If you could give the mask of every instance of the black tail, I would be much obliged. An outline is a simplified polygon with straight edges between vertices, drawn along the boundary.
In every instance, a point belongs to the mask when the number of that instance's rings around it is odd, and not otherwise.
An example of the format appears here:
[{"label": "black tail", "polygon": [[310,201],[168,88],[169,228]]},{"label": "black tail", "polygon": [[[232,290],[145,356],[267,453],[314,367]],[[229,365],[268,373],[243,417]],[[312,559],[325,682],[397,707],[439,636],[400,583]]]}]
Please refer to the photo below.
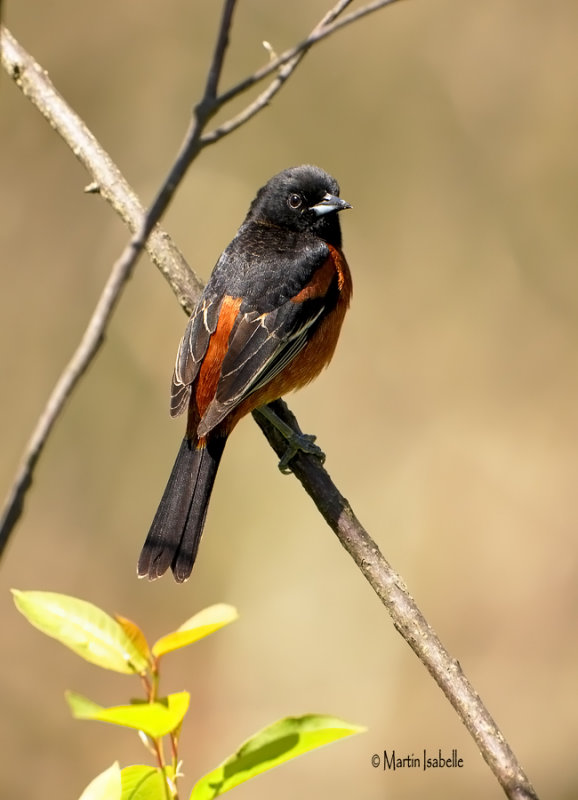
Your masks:
[{"label": "black tail", "polygon": [[139,577],[147,576],[151,580],[161,577],[170,566],[178,583],[184,581],[190,576],[195,560],[205,521],[209,500],[218,468],[226,442],[226,436],[212,436],[205,447],[195,447],[195,443],[185,438],[182,443],[165,490],[140,555],[137,569]]}]

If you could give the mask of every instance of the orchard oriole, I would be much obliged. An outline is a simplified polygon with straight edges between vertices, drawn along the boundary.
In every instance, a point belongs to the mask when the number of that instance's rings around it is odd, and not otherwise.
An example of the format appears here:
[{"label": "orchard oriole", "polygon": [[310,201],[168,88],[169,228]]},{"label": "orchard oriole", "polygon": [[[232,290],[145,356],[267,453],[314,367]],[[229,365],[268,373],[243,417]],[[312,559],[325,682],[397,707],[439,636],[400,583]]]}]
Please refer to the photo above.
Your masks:
[{"label": "orchard oriole", "polygon": [[259,190],[239,231],[220,257],[188,323],[177,354],[172,383],[170,415],[176,416],[188,409],[187,431],[138,561],[138,576],[156,579],[171,566],[175,579],[181,583],[190,576],[200,541],[213,484],[228,436],[242,416],[310,382],[331,361],[352,292],[351,274],[341,248],[341,233],[338,212],[351,206],[339,197],[339,186],[333,178],[318,167],[307,165],[283,170]]}]

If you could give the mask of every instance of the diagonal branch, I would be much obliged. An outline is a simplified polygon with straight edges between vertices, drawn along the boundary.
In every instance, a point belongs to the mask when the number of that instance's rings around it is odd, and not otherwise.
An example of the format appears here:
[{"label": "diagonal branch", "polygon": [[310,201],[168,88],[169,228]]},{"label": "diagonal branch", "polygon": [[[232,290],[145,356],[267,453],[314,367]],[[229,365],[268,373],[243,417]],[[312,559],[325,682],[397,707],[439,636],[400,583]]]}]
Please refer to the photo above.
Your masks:
[{"label": "diagonal branch", "polygon": [[[463,673],[458,662],[449,655],[417,607],[400,578],[383,557],[377,545],[359,523],[350,506],[316,459],[298,453],[291,462],[293,471],[387,609],[396,628],[418,656],[445,694],[474,738],[483,756],[508,797],[514,800],[536,800],[537,795],[506,741],[479,697]],[[0,32],[3,63],[22,90],[39,108],[66,140],[94,177],[98,188],[133,229],[141,222],[142,210],[118,171],[83,125],[58,96],[42,70],[5,30]],[[85,336],[70,364],[70,383],[61,380],[45,413],[49,421],[47,435],[69,394],[101,343],[107,324],[143,242],[133,240],[129,248],[133,262],[120,260],[114,268]],[[200,283],[182,276],[187,270],[175,248],[176,268],[172,267],[171,244],[166,235],[155,229],[146,246],[156,262],[162,264],[181,300],[189,293],[189,298],[198,293]],[[33,468],[45,440],[35,435],[35,447],[30,448],[28,468],[22,481],[23,491],[12,508],[12,523],[21,506],[26,488],[30,483]],[[270,430],[266,421],[256,412],[255,417],[279,455],[286,449],[275,429]],[[275,404],[276,413],[298,430],[297,422],[282,401]],[[349,4],[346,0],[341,0],[329,14],[337,15]],[[387,5],[387,0],[354,12],[359,16],[362,11]],[[225,10],[234,6],[233,2],[225,2]],[[353,15],[341,19],[341,26]],[[282,63],[290,63],[292,55]]]},{"label": "diagonal branch", "polygon": [[[458,661],[449,654],[417,606],[399,575],[383,556],[377,544],[362,526],[345,497],[341,494],[320,462],[313,456],[299,452],[291,459],[291,470],[300,482],[388,611],[395,627],[430,673],[460,717],[507,796],[513,800],[538,800],[537,794],[497,725],[463,671]],[[256,411],[254,417],[281,459],[286,450],[287,442],[268,419]],[[282,399],[271,404],[272,411],[293,429],[300,431],[297,421]]]}]

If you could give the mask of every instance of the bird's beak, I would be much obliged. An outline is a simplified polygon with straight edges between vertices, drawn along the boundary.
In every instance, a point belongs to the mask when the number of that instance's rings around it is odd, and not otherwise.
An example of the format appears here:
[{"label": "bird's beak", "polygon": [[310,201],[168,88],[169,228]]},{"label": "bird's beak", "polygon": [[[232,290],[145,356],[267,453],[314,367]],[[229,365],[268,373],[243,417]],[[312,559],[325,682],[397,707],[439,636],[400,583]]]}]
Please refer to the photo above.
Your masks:
[{"label": "bird's beak", "polygon": [[320,202],[314,205],[309,209],[319,216],[333,212],[351,208],[353,207],[344,200],[334,195],[327,193]]}]

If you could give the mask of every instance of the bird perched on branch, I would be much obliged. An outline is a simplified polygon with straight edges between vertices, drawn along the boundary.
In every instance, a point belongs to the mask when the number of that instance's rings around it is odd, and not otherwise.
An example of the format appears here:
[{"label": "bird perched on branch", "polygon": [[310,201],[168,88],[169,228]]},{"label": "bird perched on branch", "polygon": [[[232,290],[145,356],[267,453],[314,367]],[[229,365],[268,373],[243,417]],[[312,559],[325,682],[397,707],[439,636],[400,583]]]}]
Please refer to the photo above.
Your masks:
[{"label": "bird perched on branch", "polygon": [[[177,581],[187,580],[194,565],[216,473],[229,435],[242,416],[313,380],[332,358],[352,292],[351,274],[341,248],[342,241],[338,212],[351,206],[339,197],[339,186],[333,178],[318,167],[307,165],[283,170],[259,190],[238,233],[220,257],[188,323],[177,353],[171,392],[171,416],[188,411],[187,430],[138,562],[139,577],[159,578],[170,566]],[[298,445],[307,449],[308,441],[304,436]]]}]

